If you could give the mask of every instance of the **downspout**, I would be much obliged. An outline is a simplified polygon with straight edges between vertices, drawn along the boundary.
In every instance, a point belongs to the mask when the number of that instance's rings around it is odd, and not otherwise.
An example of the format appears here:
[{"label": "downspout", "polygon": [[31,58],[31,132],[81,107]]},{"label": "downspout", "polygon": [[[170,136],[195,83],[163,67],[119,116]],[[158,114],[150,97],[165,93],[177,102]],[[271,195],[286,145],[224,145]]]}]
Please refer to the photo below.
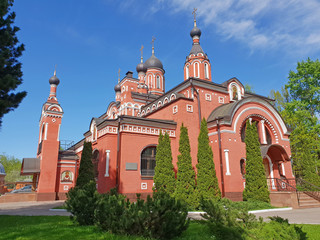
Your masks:
[{"label": "downspout", "polygon": [[197,96],[196,96],[198,100],[197,103],[198,101],[198,106],[199,122],[199,128],[201,128],[201,119],[202,121],[201,114],[201,107],[200,98],[199,94],[193,84],[192,79],[190,79],[190,83],[193,90],[193,97],[194,95],[194,90],[197,94]]},{"label": "downspout", "polygon": [[221,188],[222,186],[221,192],[222,198],[225,197],[225,191],[224,182],[223,167],[222,154],[221,137],[220,127],[219,120],[220,120],[223,118],[221,117],[215,119],[216,121],[218,133],[219,152],[220,162],[220,167],[221,183]]},{"label": "downspout", "polygon": [[117,157],[116,174],[116,187],[118,193],[119,191],[120,174],[120,126],[122,117],[120,115],[118,118],[118,124],[117,141]]}]

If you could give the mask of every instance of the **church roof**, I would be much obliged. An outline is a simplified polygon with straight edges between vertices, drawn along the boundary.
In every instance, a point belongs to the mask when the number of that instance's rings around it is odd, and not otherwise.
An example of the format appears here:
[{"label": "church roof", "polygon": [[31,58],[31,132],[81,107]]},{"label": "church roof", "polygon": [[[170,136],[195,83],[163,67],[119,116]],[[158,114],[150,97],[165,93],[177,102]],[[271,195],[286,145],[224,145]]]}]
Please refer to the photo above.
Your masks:
[{"label": "church roof", "polygon": [[201,44],[193,44],[191,49],[190,54],[195,54],[195,55],[199,53],[201,53],[205,54],[201,46],[199,45]]}]

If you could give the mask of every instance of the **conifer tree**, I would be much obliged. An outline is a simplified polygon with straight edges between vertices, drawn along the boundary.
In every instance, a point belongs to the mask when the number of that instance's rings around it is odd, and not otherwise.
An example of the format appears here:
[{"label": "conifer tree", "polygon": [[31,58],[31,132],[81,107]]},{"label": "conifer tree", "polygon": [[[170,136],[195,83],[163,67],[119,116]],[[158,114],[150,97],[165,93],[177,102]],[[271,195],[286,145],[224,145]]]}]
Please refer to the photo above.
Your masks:
[{"label": "conifer tree", "polygon": [[213,159],[213,153],[211,148],[209,144],[209,141],[207,125],[205,118],[203,118],[198,139],[198,151],[197,158],[198,162],[197,167],[198,172],[197,173],[197,188],[200,198],[201,196],[204,200],[221,199],[221,194],[218,183],[218,180],[216,176],[215,165]]},{"label": "conifer tree", "polygon": [[246,150],[246,184],[245,188],[243,192],[243,199],[246,201],[253,201],[258,200],[256,201],[270,202],[269,193],[267,182],[265,175],[265,171],[261,154],[260,146],[256,124],[255,122],[251,124],[248,119],[246,126],[246,134],[245,138]]},{"label": "conifer tree", "polygon": [[194,208],[198,208],[198,200],[196,190],[195,178],[195,174],[194,170],[192,166],[192,160],[190,152],[190,144],[188,134],[188,129],[182,124],[180,130],[179,149],[180,155],[178,155],[178,163],[177,161],[178,168],[176,185],[175,194],[175,198],[182,201],[186,202],[189,207]]},{"label": "conifer tree", "polygon": [[2,121],[2,117],[7,113],[18,107],[18,106],[22,100],[26,95],[25,91],[16,93],[12,92],[22,83],[22,77],[21,64],[18,60],[24,50],[24,45],[20,44],[16,34],[19,30],[19,28],[13,25],[15,18],[15,13],[10,11],[13,4],[13,0],[2,0],[0,4],[0,128]]},{"label": "conifer tree", "polygon": [[175,176],[174,167],[172,163],[172,159],[171,142],[168,134],[166,131],[165,135],[162,135],[161,130],[160,132],[157,149],[156,154],[156,163],[154,179],[155,187],[158,192],[165,192],[172,196],[174,192],[175,188]]},{"label": "conifer tree", "polygon": [[95,181],[94,172],[94,167],[92,161],[92,143],[90,142],[84,142],[83,149],[81,156],[80,166],[79,170],[79,174],[76,183],[76,187],[83,188],[84,186],[85,185],[91,181]]}]

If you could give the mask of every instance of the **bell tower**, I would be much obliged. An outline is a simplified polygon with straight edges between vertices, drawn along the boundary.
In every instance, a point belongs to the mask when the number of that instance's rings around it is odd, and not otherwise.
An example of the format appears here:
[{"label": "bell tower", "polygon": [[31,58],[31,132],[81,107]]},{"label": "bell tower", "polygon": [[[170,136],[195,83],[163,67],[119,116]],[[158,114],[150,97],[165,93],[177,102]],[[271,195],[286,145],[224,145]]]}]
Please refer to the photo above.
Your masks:
[{"label": "bell tower", "polygon": [[203,80],[212,81],[211,72],[211,65],[209,60],[207,56],[204,52],[200,44],[200,42],[201,30],[197,27],[196,18],[196,10],[198,9],[194,9],[193,13],[194,17],[194,26],[190,33],[193,42],[191,50],[189,54],[186,58],[186,61],[184,67],[184,80],[186,80],[190,78],[190,77],[202,79]]},{"label": "bell tower", "polygon": [[60,144],[59,135],[63,111],[57,99],[56,95],[57,91],[57,87],[60,82],[56,75],[56,69],[53,76],[49,80],[50,87],[50,91],[49,96],[47,100],[43,105],[39,124],[39,142],[37,156],[40,160],[40,173],[38,182],[37,197],[38,201],[52,200],[56,200],[57,184],[57,169],[58,159]]}]

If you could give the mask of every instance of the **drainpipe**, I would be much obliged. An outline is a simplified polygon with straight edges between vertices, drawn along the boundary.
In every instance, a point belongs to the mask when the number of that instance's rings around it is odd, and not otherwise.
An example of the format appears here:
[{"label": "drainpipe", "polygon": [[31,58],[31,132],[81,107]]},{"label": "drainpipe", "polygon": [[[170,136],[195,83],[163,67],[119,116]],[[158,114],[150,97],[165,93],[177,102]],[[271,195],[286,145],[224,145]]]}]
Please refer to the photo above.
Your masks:
[{"label": "drainpipe", "polygon": [[200,98],[199,94],[193,84],[192,79],[190,79],[190,83],[193,90],[194,91],[197,93],[197,97],[196,95],[198,102],[198,106],[199,122],[199,128],[201,128],[201,120],[202,122],[201,113],[201,107]]},{"label": "drainpipe", "polygon": [[221,190],[222,198],[225,197],[225,189],[224,182],[223,167],[222,154],[221,137],[220,127],[219,120],[220,120],[223,118],[221,117],[215,119],[216,121],[218,133],[219,152],[220,162],[220,169],[221,181],[221,185],[222,189]]},{"label": "drainpipe", "polygon": [[119,191],[120,174],[120,126],[122,118],[122,116],[119,116],[118,119],[118,124],[117,141],[117,156],[116,173],[116,187],[118,193]]}]

